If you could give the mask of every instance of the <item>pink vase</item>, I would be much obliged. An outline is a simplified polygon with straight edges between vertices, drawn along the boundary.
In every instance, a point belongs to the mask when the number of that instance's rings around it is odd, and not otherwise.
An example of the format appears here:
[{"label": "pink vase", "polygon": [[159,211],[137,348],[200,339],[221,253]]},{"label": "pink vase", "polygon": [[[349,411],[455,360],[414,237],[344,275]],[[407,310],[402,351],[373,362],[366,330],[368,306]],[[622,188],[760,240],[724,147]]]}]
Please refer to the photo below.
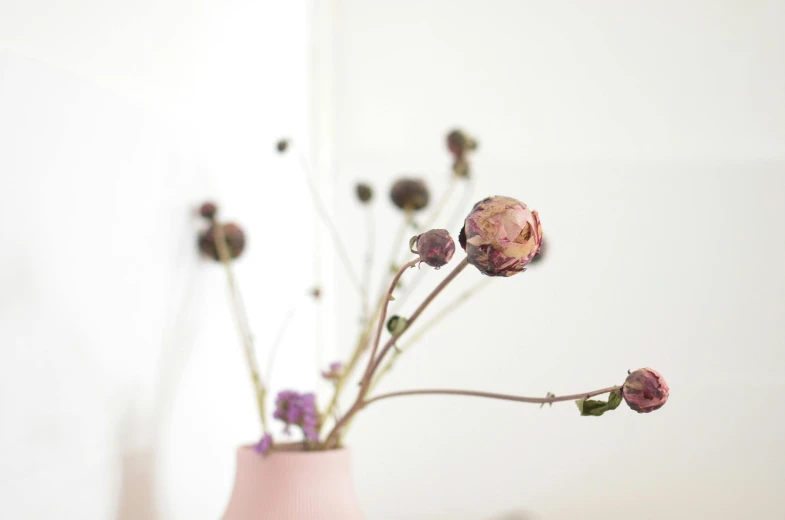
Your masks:
[{"label": "pink vase", "polygon": [[348,450],[312,451],[273,451],[264,457],[256,453],[253,447],[245,446],[237,450],[237,468],[234,486],[223,520],[365,520],[357,501],[351,476],[350,456]]}]

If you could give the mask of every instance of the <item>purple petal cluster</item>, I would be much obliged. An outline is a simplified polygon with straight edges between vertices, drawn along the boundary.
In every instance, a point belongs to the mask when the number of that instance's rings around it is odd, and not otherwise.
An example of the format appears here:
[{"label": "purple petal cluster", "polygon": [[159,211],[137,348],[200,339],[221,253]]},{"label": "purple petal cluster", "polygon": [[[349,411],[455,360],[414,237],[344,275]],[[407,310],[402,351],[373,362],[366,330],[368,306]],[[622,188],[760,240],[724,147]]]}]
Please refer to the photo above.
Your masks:
[{"label": "purple petal cluster", "polygon": [[295,391],[286,390],[280,392],[277,397],[276,403],[276,407],[273,417],[282,421],[286,424],[284,432],[289,434],[291,426],[296,426],[301,428],[306,439],[310,441],[318,441],[318,414],[316,409],[315,396],[313,393],[309,393],[301,394]]},{"label": "purple petal cluster", "polygon": [[265,433],[260,440],[255,446],[255,451],[261,455],[266,455],[271,448],[273,443],[273,440],[271,434]]}]

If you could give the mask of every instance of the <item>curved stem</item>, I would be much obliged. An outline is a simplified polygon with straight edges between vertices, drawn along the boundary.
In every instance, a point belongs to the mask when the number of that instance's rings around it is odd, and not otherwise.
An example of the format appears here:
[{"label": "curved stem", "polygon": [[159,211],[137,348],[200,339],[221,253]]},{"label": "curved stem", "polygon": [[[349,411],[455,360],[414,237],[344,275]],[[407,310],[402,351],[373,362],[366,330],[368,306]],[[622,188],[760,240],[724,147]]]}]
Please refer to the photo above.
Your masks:
[{"label": "curved stem", "polygon": [[373,215],[373,211],[370,205],[367,205],[366,225],[367,235],[366,251],[362,281],[363,292],[362,311],[362,320],[363,322],[369,319],[370,292],[371,274],[373,266],[374,253],[375,249],[375,228]]},{"label": "curved stem", "polygon": [[267,421],[265,408],[266,388],[261,378],[254,350],[253,337],[250,327],[246,309],[233,272],[231,255],[221,223],[215,222],[213,226],[216,249],[220,260],[224,267],[231,296],[232,307],[239,333],[243,342],[244,352],[255,392],[263,433],[267,432]]},{"label": "curved stem", "polygon": [[329,449],[335,446],[338,442],[338,437],[352,419],[355,414],[362,408],[364,399],[367,394],[369,382],[373,379],[374,374],[381,362],[389,351],[394,346],[397,339],[406,332],[439,293],[456,277],[468,266],[468,261],[465,257],[453,270],[426,298],[409,318],[407,328],[397,335],[392,335],[387,342],[375,360],[371,359],[372,365],[368,373],[368,377],[364,379],[356,400],[354,404],[340,420],[336,423],[325,441],[325,447]]},{"label": "curved stem", "polygon": [[297,304],[290,309],[279,327],[274,340],[271,346],[267,361],[265,373],[265,378],[269,383],[272,379],[272,372],[280,345],[282,342],[289,325],[297,312],[298,306]]},{"label": "curved stem", "polygon": [[367,388],[370,383],[369,379],[371,375],[370,371],[374,363],[376,354],[378,349],[383,328],[385,324],[389,304],[392,298],[392,294],[404,272],[410,268],[416,266],[420,261],[419,257],[409,262],[408,262],[401,267],[394,277],[386,294],[385,294],[379,317],[377,321],[376,331],[367,367],[362,380],[363,388]]},{"label": "curved stem", "polygon": [[433,327],[459,307],[478,291],[487,286],[490,279],[486,277],[469,289],[464,292],[451,302],[446,304],[444,308],[414,333],[404,345],[400,345],[399,349],[395,350],[373,380],[369,388],[369,393],[373,390],[384,376],[391,371],[397,359]]},{"label": "curved stem", "polygon": [[452,395],[478,397],[502,400],[539,404],[547,404],[557,402],[578,400],[588,398],[607,393],[615,392],[622,388],[619,386],[613,386],[597,390],[576,394],[538,398],[478,391],[449,389],[430,389],[410,390],[386,393],[378,395],[364,401],[361,405],[364,407],[374,402],[395,397],[417,395]]}]

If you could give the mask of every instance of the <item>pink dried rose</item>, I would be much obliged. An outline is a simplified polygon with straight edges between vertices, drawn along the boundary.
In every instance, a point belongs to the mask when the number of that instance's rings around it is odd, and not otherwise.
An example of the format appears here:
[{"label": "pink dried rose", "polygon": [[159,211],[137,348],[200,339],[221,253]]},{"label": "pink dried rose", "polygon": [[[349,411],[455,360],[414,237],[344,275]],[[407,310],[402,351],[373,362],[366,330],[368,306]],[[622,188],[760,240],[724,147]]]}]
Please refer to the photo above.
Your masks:
[{"label": "pink dried rose", "polygon": [[410,241],[410,248],[412,252],[420,256],[420,261],[428,265],[437,269],[447,264],[453,257],[455,250],[455,243],[447,230],[441,229],[434,229],[414,237]]},{"label": "pink dried rose", "polygon": [[666,403],[669,395],[669,388],[663,377],[656,371],[650,368],[642,368],[630,373],[624,383],[622,389],[622,396],[629,407],[633,410],[639,413],[648,413],[658,409]]},{"label": "pink dried rose", "polygon": [[537,255],[542,244],[542,228],[537,212],[533,210],[529,210],[525,204],[513,198],[501,196],[493,196],[478,202],[467,217],[459,238],[462,247],[466,250],[468,262],[484,274],[491,276],[511,276],[525,270],[525,266]]}]

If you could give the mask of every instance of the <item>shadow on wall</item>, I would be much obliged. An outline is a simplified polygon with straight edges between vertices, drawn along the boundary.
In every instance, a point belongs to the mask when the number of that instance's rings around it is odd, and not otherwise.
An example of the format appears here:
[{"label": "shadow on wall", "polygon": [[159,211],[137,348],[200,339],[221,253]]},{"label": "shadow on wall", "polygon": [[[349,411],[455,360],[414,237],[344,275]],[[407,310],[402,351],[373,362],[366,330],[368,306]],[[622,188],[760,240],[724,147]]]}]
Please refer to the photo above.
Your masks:
[{"label": "shadow on wall", "polygon": [[192,233],[186,232],[187,239],[182,242],[179,249],[181,255],[187,259],[188,269],[181,269],[182,277],[174,279],[170,294],[174,295],[163,332],[158,378],[153,396],[156,405],[144,415],[130,406],[125,420],[121,422],[118,433],[120,477],[120,493],[115,520],[162,520],[163,516],[157,492],[159,460],[158,442],[170,415],[181,377],[193,350],[198,327],[194,327],[201,307],[203,286]]},{"label": "shadow on wall", "polygon": [[161,518],[156,495],[156,489],[155,468],[157,467],[155,450],[133,450],[123,454],[121,464],[121,494],[119,498],[116,520],[157,520]]}]

